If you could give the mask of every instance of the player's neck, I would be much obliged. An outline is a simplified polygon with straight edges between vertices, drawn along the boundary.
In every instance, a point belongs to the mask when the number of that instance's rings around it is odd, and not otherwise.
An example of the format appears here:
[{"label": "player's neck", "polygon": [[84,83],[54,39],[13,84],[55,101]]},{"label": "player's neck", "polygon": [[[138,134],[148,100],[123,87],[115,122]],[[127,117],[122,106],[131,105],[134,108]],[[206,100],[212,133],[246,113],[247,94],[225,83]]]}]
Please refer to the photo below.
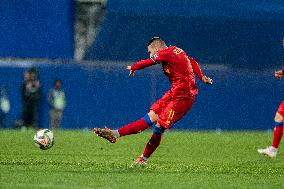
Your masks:
[{"label": "player's neck", "polygon": [[161,46],[158,50],[158,51],[163,50],[169,47],[165,46]]}]

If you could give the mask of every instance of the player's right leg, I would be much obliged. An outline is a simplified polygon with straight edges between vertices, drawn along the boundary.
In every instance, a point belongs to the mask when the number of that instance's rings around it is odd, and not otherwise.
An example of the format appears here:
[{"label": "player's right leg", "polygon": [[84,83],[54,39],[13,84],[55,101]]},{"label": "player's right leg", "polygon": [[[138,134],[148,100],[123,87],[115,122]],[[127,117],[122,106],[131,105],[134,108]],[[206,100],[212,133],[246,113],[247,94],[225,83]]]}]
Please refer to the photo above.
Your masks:
[{"label": "player's right leg", "polygon": [[145,165],[148,159],[156,149],[157,149],[161,142],[163,133],[164,133],[165,129],[166,128],[162,127],[158,122],[154,127],[153,125],[153,133],[150,139],[146,145],[144,151],[141,156],[140,156],[133,162],[132,167],[137,166]]},{"label": "player's right leg", "polygon": [[277,112],[276,111],[275,120],[275,124],[273,136],[272,145],[266,148],[262,149],[258,149],[258,152],[261,154],[266,155],[270,157],[276,157],[278,149],[279,146],[283,135],[284,125],[284,100],[280,105]]},{"label": "player's right leg", "polygon": [[112,143],[115,143],[119,137],[120,137],[128,135],[135,134],[139,133],[143,131],[151,126],[157,121],[158,117],[152,110],[150,112],[140,119],[136,121],[130,123],[122,127],[117,130],[112,130],[108,128],[101,129],[99,128],[94,128],[93,131],[96,134],[101,137],[106,139],[107,140]]},{"label": "player's right leg", "polygon": [[[163,134],[165,130],[170,128],[173,123],[176,122],[182,118],[191,108],[194,102],[195,97],[193,96],[188,96],[184,98],[173,99],[169,99],[165,96],[163,104],[159,103],[159,107],[163,107],[161,112],[160,112],[158,117],[157,124],[151,128],[153,128],[153,133],[149,141],[144,149],[144,150],[143,154],[136,159],[133,163],[132,166],[139,165],[144,165],[146,162],[159,146],[161,142]],[[156,104],[155,104],[150,108],[156,111]],[[162,105],[166,104],[166,106]]]}]

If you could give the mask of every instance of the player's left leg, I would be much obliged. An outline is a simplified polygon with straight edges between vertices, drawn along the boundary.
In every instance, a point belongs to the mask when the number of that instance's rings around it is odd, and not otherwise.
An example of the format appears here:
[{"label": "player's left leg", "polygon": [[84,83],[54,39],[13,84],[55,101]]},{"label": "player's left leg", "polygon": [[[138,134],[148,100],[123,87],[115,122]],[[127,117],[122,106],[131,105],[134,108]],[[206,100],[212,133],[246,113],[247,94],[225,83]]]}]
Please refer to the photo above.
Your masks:
[{"label": "player's left leg", "polygon": [[156,115],[154,111],[150,110],[144,117],[136,121],[130,123],[122,127],[117,130],[114,130],[115,133],[117,137],[125,136],[127,135],[136,134],[141,132],[150,127],[155,123],[157,122],[158,115],[157,114]]},{"label": "player's left leg", "polygon": [[166,106],[170,100],[171,98],[170,91],[169,91],[164,94],[162,98],[155,102],[151,107],[151,111],[142,118],[136,121],[130,123],[116,130],[111,130],[107,128],[104,129],[96,128],[93,129],[94,133],[103,138],[107,139],[109,142],[114,143],[116,142],[118,138],[123,136],[140,133],[141,132],[148,128],[157,122],[158,118],[158,116]]},{"label": "player's left leg", "polygon": [[158,115],[157,115],[151,110],[150,112],[145,115],[145,116],[138,120],[130,123],[116,130],[112,130],[108,128],[101,129],[99,128],[95,128],[93,129],[94,133],[103,138],[107,139],[109,142],[114,143],[116,142],[118,138],[123,136],[140,133],[151,126],[157,121]]},{"label": "player's left leg", "polygon": [[261,154],[268,155],[266,156],[272,157],[276,157],[278,149],[279,146],[283,135],[284,125],[284,100],[280,105],[276,113],[274,120],[275,120],[275,124],[273,136],[272,145],[264,149],[258,149],[258,152]]}]

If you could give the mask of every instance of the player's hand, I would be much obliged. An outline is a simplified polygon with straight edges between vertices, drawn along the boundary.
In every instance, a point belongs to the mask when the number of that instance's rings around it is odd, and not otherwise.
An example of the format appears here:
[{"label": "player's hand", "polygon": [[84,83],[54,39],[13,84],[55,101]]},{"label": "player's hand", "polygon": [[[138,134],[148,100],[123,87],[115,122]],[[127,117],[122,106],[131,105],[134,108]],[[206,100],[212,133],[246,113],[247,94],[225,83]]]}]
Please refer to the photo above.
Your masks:
[{"label": "player's hand", "polygon": [[275,76],[278,80],[279,79],[283,76],[283,74],[282,70],[277,71],[275,72]]},{"label": "player's hand", "polygon": [[129,75],[129,76],[133,76],[132,77],[135,75],[135,71],[131,69],[131,66],[127,66],[127,69],[130,70]]},{"label": "player's hand", "polygon": [[213,80],[210,78],[206,76],[203,76],[202,78],[202,82],[206,83],[207,84],[213,84]]}]

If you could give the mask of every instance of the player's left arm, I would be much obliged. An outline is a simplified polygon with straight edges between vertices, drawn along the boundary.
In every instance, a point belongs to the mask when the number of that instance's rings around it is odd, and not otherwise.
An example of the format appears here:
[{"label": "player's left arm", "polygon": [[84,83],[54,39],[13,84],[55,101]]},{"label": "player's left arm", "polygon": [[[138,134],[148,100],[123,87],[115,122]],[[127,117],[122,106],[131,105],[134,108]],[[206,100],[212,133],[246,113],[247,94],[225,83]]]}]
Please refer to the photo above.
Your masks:
[{"label": "player's left arm", "polygon": [[198,77],[201,81],[207,84],[213,84],[213,80],[210,78],[204,75],[203,74],[201,70],[199,65],[198,64],[193,58],[189,57],[187,58],[189,59],[192,66],[194,72]]},{"label": "player's left arm", "polygon": [[140,70],[147,67],[151,66],[155,64],[157,64],[157,63],[153,58],[149,58],[149,59],[139,61],[130,66],[127,66],[127,69],[130,70],[129,76],[134,76],[136,70]]},{"label": "player's left arm", "polygon": [[275,76],[278,80],[279,79],[284,76],[284,70],[279,70],[275,72]]}]

